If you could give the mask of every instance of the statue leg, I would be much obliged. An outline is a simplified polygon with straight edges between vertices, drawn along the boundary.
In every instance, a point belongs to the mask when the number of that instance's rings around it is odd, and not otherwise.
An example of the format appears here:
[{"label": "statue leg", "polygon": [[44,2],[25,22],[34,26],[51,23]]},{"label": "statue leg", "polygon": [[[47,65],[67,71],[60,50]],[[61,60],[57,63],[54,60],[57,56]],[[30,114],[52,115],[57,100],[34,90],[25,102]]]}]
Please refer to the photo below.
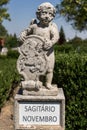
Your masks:
[{"label": "statue leg", "polygon": [[48,70],[46,74],[46,87],[47,89],[51,89],[52,87],[51,82],[52,84],[53,75],[54,65],[55,61],[54,52],[52,52],[48,57]]},{"label": "statue leg", "polygon": [[49,71],[46,75],[46,87],[47,89],[51,89],[52,87],[51,82],[52,84],[53,72],[52,70],[50,73]]}]

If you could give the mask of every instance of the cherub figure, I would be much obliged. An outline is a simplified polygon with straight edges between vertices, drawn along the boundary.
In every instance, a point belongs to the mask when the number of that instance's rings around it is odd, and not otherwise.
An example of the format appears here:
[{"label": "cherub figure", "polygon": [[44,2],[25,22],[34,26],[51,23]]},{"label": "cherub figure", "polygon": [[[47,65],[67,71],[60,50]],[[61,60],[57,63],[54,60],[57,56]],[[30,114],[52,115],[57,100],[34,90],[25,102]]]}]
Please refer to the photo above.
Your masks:
[{"label": "cherub figure", "polygon": [[45,49],[47,53],[46,53],[48,61],[48,69],[46,73],[46,81],[45,86],[47,89],[51,89],[52,87],[51,82],[52,84],[53,72],[55,60],[53,48],[53,45],[58,41],[59,37],[59,35],[57,27],[55,23],[53,22],[52,21],[55,16],[56,11],[54,7],[51,3],[47,2],[46,2],[44,3],[43,3],[39,6],[37,10],[36,15],[39,22],[37,22],[37,20],[33,20],[28,28],[21,33],[20,35],[20,39],[22,42],[28,37],[26,36],[33,35],[37,35],[43,37],[44,41],[45,41],[44,48]]}]

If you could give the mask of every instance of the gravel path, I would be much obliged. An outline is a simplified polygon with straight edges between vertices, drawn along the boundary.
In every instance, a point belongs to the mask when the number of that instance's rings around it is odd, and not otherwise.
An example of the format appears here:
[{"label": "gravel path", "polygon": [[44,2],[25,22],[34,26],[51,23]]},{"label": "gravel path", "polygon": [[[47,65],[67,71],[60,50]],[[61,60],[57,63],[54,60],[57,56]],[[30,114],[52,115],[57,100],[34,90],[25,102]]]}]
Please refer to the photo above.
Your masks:
[{"label": "gravel path", "polygon": [[14,126],[13,123],[14,125],[13,120],[13,106],[12,102],[8,101],[10,102],[5,103],[7,104],[2,108],[0,115],[0,130],[14,130]]}]

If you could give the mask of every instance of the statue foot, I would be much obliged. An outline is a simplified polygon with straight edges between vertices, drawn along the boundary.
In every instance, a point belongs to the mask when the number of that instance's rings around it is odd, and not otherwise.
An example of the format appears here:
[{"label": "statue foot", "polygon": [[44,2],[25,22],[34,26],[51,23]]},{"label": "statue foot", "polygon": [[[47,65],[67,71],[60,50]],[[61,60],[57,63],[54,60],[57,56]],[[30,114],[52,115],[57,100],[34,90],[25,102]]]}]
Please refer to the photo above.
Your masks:
[{"label": "statue foot", "polygon": [[46,83],[46,88],[50,90],[51,89],[53,89],[52,85],[50,83]]}]

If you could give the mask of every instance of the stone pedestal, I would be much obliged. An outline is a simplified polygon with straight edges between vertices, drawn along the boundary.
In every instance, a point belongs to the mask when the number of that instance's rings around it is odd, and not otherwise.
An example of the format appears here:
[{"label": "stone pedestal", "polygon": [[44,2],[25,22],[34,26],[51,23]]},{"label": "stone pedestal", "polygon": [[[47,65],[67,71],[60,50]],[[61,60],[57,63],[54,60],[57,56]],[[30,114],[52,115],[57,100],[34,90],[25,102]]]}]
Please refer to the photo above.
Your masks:
[{"label": "stone pedestal", "polygon": [[15,124],[15,130],[64,130],[65,128],[65,99],[62,88],[59,88],[58,91],[58,95],[56,96],[29,96],[21,95],[17,94],[15,97],[15,103],[14,112],[15,118],[14,116]]}]

